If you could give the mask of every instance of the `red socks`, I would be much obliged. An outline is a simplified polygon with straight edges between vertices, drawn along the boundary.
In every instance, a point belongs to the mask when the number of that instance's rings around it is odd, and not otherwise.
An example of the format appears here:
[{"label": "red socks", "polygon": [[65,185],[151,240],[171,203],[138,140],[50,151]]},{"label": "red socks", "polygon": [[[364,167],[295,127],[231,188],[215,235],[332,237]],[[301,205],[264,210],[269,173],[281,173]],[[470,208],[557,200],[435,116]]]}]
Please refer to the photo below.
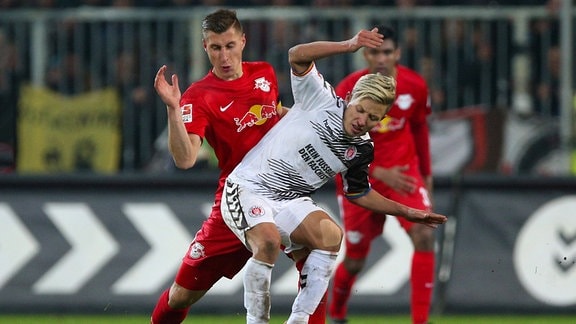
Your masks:
[{"label": "red socks", "polygon": [[352,275],[348,272],[343,263],[340,263],[337,267],[335,272],[334,277],[332,292],[332,297],[330,305],[330,317],[333,319],[345,319],[347,315],[347,308],[348,302],[351,292],[352,287],[355,282],[357,275]]},{"label": "red socks", "polygon": [[411,278],[411,304],[412,320],[414,324],[420,324],[428,322],[430,308],[434,281],[435,268],[434,263],[435,256],[433,251],[415,251],[412,259]]},{"label": "red socks", "polygon": [[153,311],[151,319],[151,324],[179,324],[184,321],[187,315],[189,308],[177,309],[172,309],[168,304],[169,293],[169,289],[166,289],[161,295]]},{"label": "red socks", "polygon": [[[319,304],[313,314],[310,315],[308,322],[308,324],[325,324],[326,322],[326,307],[327,297],[327,293],[326,291]],[[299,273],[300,273],[304,264],[306,260],[306,258],[304,258],[296,262],[296,267]]]}]

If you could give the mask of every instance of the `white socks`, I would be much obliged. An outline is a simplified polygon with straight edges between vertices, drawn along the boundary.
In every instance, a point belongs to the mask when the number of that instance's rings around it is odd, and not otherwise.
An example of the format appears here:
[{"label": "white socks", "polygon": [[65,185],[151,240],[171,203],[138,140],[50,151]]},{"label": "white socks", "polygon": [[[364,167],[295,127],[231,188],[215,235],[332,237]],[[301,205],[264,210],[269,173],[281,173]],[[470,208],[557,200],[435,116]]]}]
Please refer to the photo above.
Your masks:
[{"label": "white socks", "polygon": [[274,265],[259,261],[251,257],[246,264],[243,280],[244,286],[244,305],[247,311],[246,320],[246,324],[268,324],[270,319],[270,291],[271,273]]},{"label": "white socks", "polygon": [[334,269],[338,253],[320,250],[312,250],[305,262],[301,272],[301,287],[295,300],[292,307],[292,312],[286,324],[307,324],[309,317],[316,309],[327,289],[332,273]]}]

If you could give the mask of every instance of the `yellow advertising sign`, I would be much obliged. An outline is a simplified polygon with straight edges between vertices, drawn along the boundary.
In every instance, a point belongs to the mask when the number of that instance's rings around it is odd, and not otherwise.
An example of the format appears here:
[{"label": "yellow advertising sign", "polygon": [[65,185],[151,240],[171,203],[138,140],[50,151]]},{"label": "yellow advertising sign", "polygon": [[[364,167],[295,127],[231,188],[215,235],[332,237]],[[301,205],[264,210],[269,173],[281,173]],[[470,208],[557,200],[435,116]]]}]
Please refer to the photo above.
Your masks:
[{"label": "yellow advertising sign", "polygon": [[17,171],[24,173],[99,172],[114,172],[118,170],[120,160],[121,140],[121,106],[118,94],[115,89],[106,89],[87,93],[71,97],[64,96],[44,88],[23,86],[19,103]]}]

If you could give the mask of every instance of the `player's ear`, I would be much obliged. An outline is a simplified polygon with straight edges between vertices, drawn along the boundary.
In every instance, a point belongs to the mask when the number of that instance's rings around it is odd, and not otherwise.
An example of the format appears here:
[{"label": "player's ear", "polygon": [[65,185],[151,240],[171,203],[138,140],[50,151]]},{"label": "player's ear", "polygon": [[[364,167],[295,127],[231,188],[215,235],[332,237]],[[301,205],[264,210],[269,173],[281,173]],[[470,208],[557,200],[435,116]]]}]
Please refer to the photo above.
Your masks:
[{"label": "player's ear", "polygon": [[349,103],[352,97],[352,95],[350,91],[348,92],[347,93],[345,99],[346,102]]}]

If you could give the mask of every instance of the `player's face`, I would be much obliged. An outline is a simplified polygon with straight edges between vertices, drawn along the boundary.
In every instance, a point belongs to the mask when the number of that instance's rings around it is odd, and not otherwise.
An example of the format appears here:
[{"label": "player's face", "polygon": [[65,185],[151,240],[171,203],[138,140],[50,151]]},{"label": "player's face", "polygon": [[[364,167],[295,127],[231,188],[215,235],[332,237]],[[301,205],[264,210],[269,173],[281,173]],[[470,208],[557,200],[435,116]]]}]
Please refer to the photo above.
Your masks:
[{"label": "player's face", "polygon": [[213,73],[218,77],[224,80],[233,80],[242,76],[242,53],[246,43],[246,39],[244,34],[231,27],[226,31],[220,34],[215,33],[210,31],[206,33],[206,36],[203,42],[209,59],[213,67]]},{"label": "player's face", "polygon": [[395,71],[395,66],[400,58],[400,49],[396,47],[393,41],[389,39],[385,39],[383,43],[380,47],[376,48],[366,48],[364,51],[364,57],[368,65],[368,68],[371,73],[375,73],[380,72],[381,74],[394,77]]},{"label": "player's face", "polygon": [[378,124],[385,116],[389,109],[389,107],[385,105],[377,103],[370,99],[365,99],[359,100],[355,99],[349,103],[344,113],[343,124],[345,133],[350,136],[362,136]]}]

